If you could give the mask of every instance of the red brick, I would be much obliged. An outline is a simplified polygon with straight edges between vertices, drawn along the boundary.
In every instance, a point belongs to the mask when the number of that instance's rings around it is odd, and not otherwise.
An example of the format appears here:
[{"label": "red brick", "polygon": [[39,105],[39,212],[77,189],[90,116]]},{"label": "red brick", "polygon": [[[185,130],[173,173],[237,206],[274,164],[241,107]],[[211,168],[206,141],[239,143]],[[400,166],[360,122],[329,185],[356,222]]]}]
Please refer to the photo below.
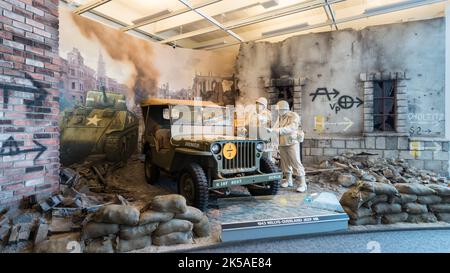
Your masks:
[{"label": "red brick", "polygon": [[29,187],[25,187],[14,191],[14,195],[23,195],[30,194],[34,193],[35,189],[35,187],[33,186]]},{"label": "red brick", "polygon": [[16,190],[24,187],[24,183],[22,182],[18,182],[20,183],[16,183],[4,185],[1,188],[1,190],[4,191]]}]

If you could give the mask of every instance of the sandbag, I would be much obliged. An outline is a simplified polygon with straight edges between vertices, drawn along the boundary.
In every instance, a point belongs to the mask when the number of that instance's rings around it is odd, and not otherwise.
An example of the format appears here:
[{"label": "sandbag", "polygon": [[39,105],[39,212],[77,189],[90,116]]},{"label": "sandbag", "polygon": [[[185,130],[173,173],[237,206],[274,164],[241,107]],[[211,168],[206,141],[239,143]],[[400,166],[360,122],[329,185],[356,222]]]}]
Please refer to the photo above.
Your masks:
[{"label": "sandbag", "polygon": [[177,214],[174,216],[176,219],[180,219],[187,220],[193,223],[199,223],[203,218],[203,212],[195,207],[187,206],[187,210],[183,213],[179,214]]},{"label": "sandbag", "polygon": [[442,196],[446,196],[450,197],[450,187],[446,186],[438,185],[432,185],[434,184],[428,186],[428,187],[436,191],[437,195]]},{"label": "sandbag", "polygon": [[389,203],[400,203],[398,204],[412,203],[417,201],[418,196],[413,194],[400,193],[399,196],[394,196],[390,197]]},{"label": "sandbag", "polygon": [[171,194],[167,195],[162,195],[154,197],[151,202],[151,206],[152,210],[162,212],[169,212],[177,214],[186,212],[187,209],[186,200],[183,196],[176,194]]},{"label": "sandbag", "polygon": [[340,204],[349,208],[354,211],[356,211],[365,203],[370,200],[371,200],[376,197],[376,194],[371,192],[360,191],[356,188],[354,187],[349,190],[345,192],[342,196],[340,200]]},{"label": "sandbag", "polygon": [[400,213],[402,210],[402,208],[400,204],[390,204],[386,202],[382,203],[379,203],[372,206],[372,209],[376,214],[380,215],[389,214],[393,214]]},{"label": "sandbag", "polygon": [[91,241],[86,241],[86,246],[84,252],[87,253],[114,253],[114,251],[113,242],[111,238],[97,238],[99,239],[89,240]]},{"label": "sandbag", "polygon": [[371,216],[367,216],[369,217],[364,217],[357,219],[350,219],[349,222],[352,225],[375,225],[380,224],[380,219],[379,217]]},{"label": "sandbag", "polygon": [[450,196],[441,196],[441,203],[450,203]]},{"label": "sandbag", "polygon": [[404,211],[405,211],[411,214],[420,214],[427,213],[428,211],[428,209],[426,205],[415,203],[407,203],[402,205]]},{"label": "sandbag", "polygon": [[160,236],[171,233],[178,232],[188,232],[192,231],[193,227],[193,225],[190,221],[179,219],[173,219],[169,221],[159,224],[158,228],[156,229],[154,233],[156,236]]},{"label": "sandbag", "polygon": [[388,202],[389,196],[384,194],[380,195],[378,195],[374,198],[373,199],[366,202],[364,206],[368,208],[372,207],[374,205],[379,203],[383,203]]},{"label": "sandbag", "polygon": [[437,204],[429,205],[430,211],[435,212],[446,213],[450,213],[450,204],[442,203],[441,204]]},{"label": "sandbag", "polygon": [[142,236],[144,237],[140,237],[132,239],[131,240],[119,239],[117,250],[119,252],[128,252],[134,250],[146,248],[152,244],[152,240],[150,236]]},{"label": "sandbag", "polygon": [[178,244],[188,244],[192,243],[192,236],[191,232],[173,232],[175,233],[171,233],[160,236],[154,236],[152,237],[154,245],[163,246],[173,245]]},{"label": "sandbag", "polygon": [[90,222],[85,225],[82,230],[82,239],[84,240],[89,239],[96,238],[109,235],[112,234],[116,234],[119,230],[119,225],[117,224],[102,223],[98,223]]},{"label": "sandbag", "polygon": [[119,238],[127,240],[138,238],[147,235],[151,235],[152,232],[155,231],[158,226],[159,223],[150,223],[145,225],[137,226],[120,226]]},{"label": "sandbag", "polygon": [[372,211],[370,208],[362,207],[355,211],[354,211],[349,208],[345,206],[343,206],[344,211],[346,212],[351,219],[357,219],[368,216],[371,216],[373,212]]},{"label": "sandbag", "polygon": [[437,204],[441,203],[442,199],[437,195],[425,195],[423,196],[418,196],[418,198],[417,202],[421,204]]},{"label": "sandbag", "polygon": [[33,251],[36,253],[79,253],[83,252],[83,245],[80,241],[80,233],[66,233],[64,234],[53,235],[47,240],[45,240],[35,245]]},{"label": "sandbag", "polygon": [[104,223],[111,223],[125,225],[137,225],[139,222],[139,211],[135,208],[131,206],[123,205],[116,205],[108,205],[101,208],[96,211],[92,216],[91,221],[95,222]]},{"label": "sandbag", "polygon": [[393,185],[384,183],[361,181],[363,182],[358,182],[358,186],[359,186],[361,190],[375,193],[378,195],[383,195],[383,194],[391,196],[397,195],[399,193],[398,191]]},{"label": "sandbag", "polygon": [[450,223],[450,213],[435,213],[436,216],[439,221],[441,221],[445,222]]},{"label": "sandbag", "polygon": [[436,193],[434,190],[426,186],[416,183],[396,183],[395,188],[401,193],[413,194],[418,195],[432,195]]},{"label": "sandbag", "polygon": [[202,220],[197,223],[194,224],[193,231],[196,237],[207,237],[210,235],[211,231],[210,223],[208,217],[205,215],[203,215]]},{"label": "sandbag", "polygon": [[149,223],[153,223],[166,222],[172,219],[174,215],[173,213],[167,212],[158,212],[150,210],[143,212],[140,214],[139,225],[144,225]]},{"label": "sandbag", "polygon": [[425,213],[421,214],[409,214],[407,219],[406,222],[413,223],[432,223],[437,222],[437,220],[436,216],[432,213]]},{"label": "sandbag", "polygon": [[400,222],[404,222],[406,221],[408,217],[408,213],[404,212],[400,212],[402,213],[390,214],[386,214],[382,216],[381,221],[384,224],[392,224]]}]

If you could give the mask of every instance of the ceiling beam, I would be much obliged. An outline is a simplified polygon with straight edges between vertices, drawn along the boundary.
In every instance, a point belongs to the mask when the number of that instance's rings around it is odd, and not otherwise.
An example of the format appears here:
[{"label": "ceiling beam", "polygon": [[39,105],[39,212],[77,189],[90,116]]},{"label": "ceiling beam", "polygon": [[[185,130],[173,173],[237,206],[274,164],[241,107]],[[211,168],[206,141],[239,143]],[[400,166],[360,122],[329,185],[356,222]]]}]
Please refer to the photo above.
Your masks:
[{"label": "ceiling beam", "polygon": [[[271,11],[247,18],[231,21],[223,24],[224,27],[229,30],[259,23],[266,21],[294,14],[321,7],[325,7],[326,3],[322,0],[312,0],[310,1],[301,3],[282,8],[276,9]],[[174,36],[165,39],[160,43],[167,43],[188,38],[212,32],[218,29],[215,27],[208,27],[205,28]],[[330,0],[329,3],[336,3],[341,2],[346,0]]]},{"label": "ceiling beam", "polygon": [[182,3],[196,13],[201,16],[208,21],[222,30],[240,42],[243,42],[243,39],[237,35],[237,34],[230,30],[226,29],[223,25],[213,18],[205,13],[201,11],[196,9],[186,0],[177,0]]},{"label": "ceiling beam", "polygon": [[[166,19],[174,17],[191,11],[191,9],[187,7],[188,8],[181,9],[177,11],[164,15],[160,16],[147,20],[125,27],[121,30],[125,32],[134,29],[150,24]],[[197,9],[211,5],[223,1],[221,0],[211,0],[213,1],[208,1],[204,3],[197,5],[192,8]]]},{"label": "ceiling beam", "polygon": [[111,1],[112,0],[98,0],[82,5],[76,8],[73,12],[78,15],[80,15],[86,12],[96,8]]},{"label": "ceiling beam", "polygon": [[[441,3],[449,0],[423,0],[419,1],[411,2],[401,6],[400,5],[396,6],[388,7],[385,9],[381,8],[370,12],[366,12],[361,14],[340,19],[336,19],[336,24],[340,24],[355,21],[357,20],[390,13],[400,11],[432,4]],[[326,26],[330,26],[334,23],[331,21],[327,22],[321,23],[303,27],[305,28],[298,29],[294,31],[288,31],[254,39],[250,41],[259,41],[284,35],[292,33],[320,28]],[[234,46],[240,43],[230,43],[225,45],[212,48],[213,49],[217,49],[225,47]]]},{"label": "ceiling beam", "polygon": [[332,21],[336,31],[337,29],[338,31],[338,27],[336,23],[336,17],[334,11],[331,6],[328,0],[324,0],[325,2],[324,9],[326,14],[328,18],[328,19]]}]

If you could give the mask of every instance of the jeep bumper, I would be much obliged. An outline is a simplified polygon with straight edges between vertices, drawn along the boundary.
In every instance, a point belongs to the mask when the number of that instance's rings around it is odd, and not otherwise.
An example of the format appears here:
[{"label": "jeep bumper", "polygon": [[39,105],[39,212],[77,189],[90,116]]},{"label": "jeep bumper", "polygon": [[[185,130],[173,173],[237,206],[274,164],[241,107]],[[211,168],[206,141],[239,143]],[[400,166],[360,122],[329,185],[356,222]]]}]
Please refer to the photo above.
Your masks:
[{"label": "jeep bumper", "polygon": [[217,179],[212,181],[212,187],[209,189],[213,189],[226,188],[231,186],[240,185],[253,184],[266,182],[270,181],[281,180],[282,178],[282,174],[281,172],[277,172],[275,173],[265,174],[261,174],[248,176],[238,177],[223,179]]}]

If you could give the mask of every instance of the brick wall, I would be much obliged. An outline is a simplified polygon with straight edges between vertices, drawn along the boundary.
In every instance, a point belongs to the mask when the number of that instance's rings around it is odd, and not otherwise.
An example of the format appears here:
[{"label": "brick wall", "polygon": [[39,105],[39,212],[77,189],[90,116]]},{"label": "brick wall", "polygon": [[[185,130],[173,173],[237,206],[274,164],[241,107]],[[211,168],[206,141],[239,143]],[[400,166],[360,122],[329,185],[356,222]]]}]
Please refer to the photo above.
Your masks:
[{"label": "brick wall", "polygon": [[57,86],[59,75],[60,60],[58,54],[58,0],[0,0],[0,7],[0,181],[0,206],[18,204],[24,197],[36,194],[38,198],[46,196],[58,190],[59,150],[59,129],[58,125],[59,105],[59,92]]},{"label": "brick wall", "polygon": [[431,140],[412,138],[405,136],[379,136],[353,137],[340,138],[336,137],[325,139],[312,139],[306,138],[302,146],[302,153],[304,164],[316,164],[323,160],[348,152],[359,153],[364,152],[376,154],[383,158],[405,159],[410,165],[422,169],[426,169],[434,171],[444,176],[448,177],[449,163],[450,156],[449,147],[449,142],[444,140]]}]

